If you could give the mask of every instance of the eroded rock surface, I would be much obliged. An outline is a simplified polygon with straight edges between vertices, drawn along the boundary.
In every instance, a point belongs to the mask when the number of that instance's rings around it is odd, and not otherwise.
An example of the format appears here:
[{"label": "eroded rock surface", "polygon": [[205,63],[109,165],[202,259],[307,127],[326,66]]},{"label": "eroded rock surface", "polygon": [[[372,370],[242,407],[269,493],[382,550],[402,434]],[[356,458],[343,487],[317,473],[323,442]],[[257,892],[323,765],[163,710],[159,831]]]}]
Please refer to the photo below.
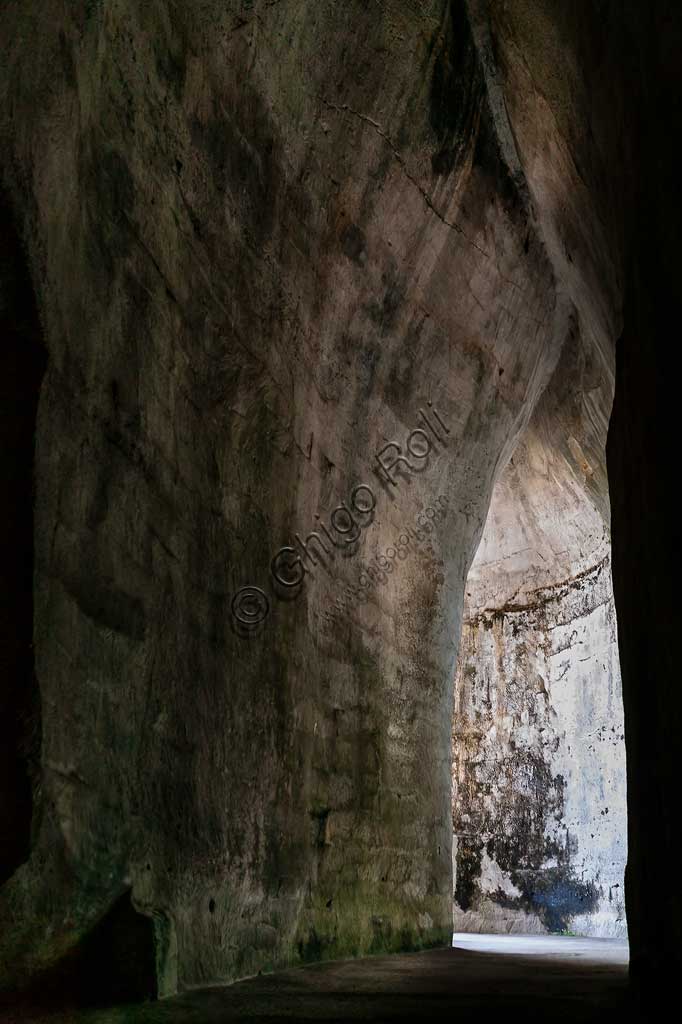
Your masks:
[{"label": "eroded rock surface", "polygon": [[579,579],[535,593],[536,603],[511,609],[491,609],[472,615],[465,610],[453,725],[453,808],[455,843],[455,931],[567,931],[584,935],[625,935],[624,874],[626,858],[625,753],[615,614],[610,577],[610,562],[607,556]]},{"label": "eroded rock surface", "polygon": [[470,573],[456,681],[453,727],[453,818],[455,874],[455,931],[569,932],[587,935],[626,935],[624,880],[627,820],[623,712],[608,542],[603,539],[593,554],[601,558],[572,578],[536,589],[501,606],[478,607],[467,604],[488,580],[493,594],[505,561],[484,562],[491,549],[483,542]]},{"label": "eroded rock surface", "polygon": [[[42,773],[35,847],[2,891],[4,961],[13,975],[53,962],[130,888],[134,907],[154,920],[160,992],[308,959],[446,943],[451,933],[450,708],[463,587],[500,461],[511,451],[559,357],[568,318],[522,187],[503,157],[464,8],[437,0],[420,6],[319,3],[142,5],[119,0],[111,5],[75,4],[44,23],[42,4],[13,8],[4,16],[15,40],[2,87],[10,110],[5,174],[28,249],[49,358],[38,413],[35,660],[43,707]],[[269,562],[280,548],[314,529],[362,482],[374,486],[377,509],[351,549],[339,529],[331,569],[308,574],[296,600],[276,600]],[[326,616],[343,585],[356,583],[362,566],[384,555],[442,494],[448,510],[390,577],[340,623]],[[449,429],[448,437],[392,487],[376,478],[374,454],[391,440],[404,447],[429,400]],[[272,612],[257,635],[244,639],[234,628],[230,607],[237,588],[249,583],[267,590]]]},{"label": "eroded rock surface", "polygon": [[[446,943],[452,930],[450,760],[452,687],[465,584],[495,484],[576,327],[596,361],[608,362],[621,326],[621,190],[607,176],[622,155],[624,103],[618,77],[619,6],[600,5],[600,19],[555,3],[480,6],[440,0],[338,3],[326,0],[138,4],[130,0],[50,6],[31,1],[2,8],[8,55],[1,68],[3,183],[25,246],[48,358],[37,417],[34,654],[42,708],[42,748],[31,854],[0,891],[1,982],[14,984],[58,959],[126,898],[154,924],[155,981],[160,994],[316,958]],[[307,573],[296,600],[279,600],[270,570],[272,557],[297,534],[304,538],[363,482],[375,488],[376,507],[350,548],[343,519],[329,568]],[[394,546],[443,495],[446,511],[364,603],[329,619],[340,590]],[[447,425],[448,437],[392,487],[376,478],[375,454],[390,441],[404,447],[429,400]],[[271,615],[248,639],[238,634],[232,613],[234,595],[243,584],[266,590]]]}]

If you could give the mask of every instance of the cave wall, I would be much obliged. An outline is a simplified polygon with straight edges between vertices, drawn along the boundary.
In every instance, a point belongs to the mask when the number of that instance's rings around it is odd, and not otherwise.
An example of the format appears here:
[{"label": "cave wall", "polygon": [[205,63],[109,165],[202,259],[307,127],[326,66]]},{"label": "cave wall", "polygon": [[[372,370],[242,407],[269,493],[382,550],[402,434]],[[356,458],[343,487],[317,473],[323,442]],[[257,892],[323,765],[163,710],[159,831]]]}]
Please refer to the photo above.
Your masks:
[{"label": "cave wall", "polygon": [[[11,44],[1,75],[3,175],[27,251],[48,355],[37,418],[34,648],[43,712],[37,827],[29,857],[0,890],[0,982],[16,985],[63,958],[129,894],[133,909],[152,921],[158,994],[312,959],[448,943],[451,931],[450,729],[453,673],[464,586],[496,477],[549,379],[567,335],[569,314],[537,230],[501,110],[490,103],[464,6],[439,0],[417,5],[321,2],[144,4],[117,0],[49,7],[35,2],[3,8],[3,31]],[[307,570],[297,588],[277,587],[270,562],[283,545],[306,539],[319,521],[331,532],[330,564],[291,563]],[[407,439],[431,408],[446,425],[437,442],[390,483],[374,457],[390,441],[407,451]],[[340,506],[360,483],[372,486],[377,506],[351,535]],[[255,606],[239,594],[246,584],[263,589],[271,607],[266,622],[242,635]],[[336,600],[347,587],[366,591],[337,614]],[[369,589],[361,570],[384,566]]]},{"label": "cave wall", "polygon": [[[660,146],[678,109],[673,60],[679,25],[671,5],[453,2],[332,3],[328,0],[135,4],[129,0],[48,5],[31,0],[1,10],[8,55],[0,67],[2,177],[27,256],[49,359],[37,414],[34,648],[43,730],[31,855],[0,890],[0,983],[11,985],[61,958],[125,896],[153,923],[159,993],[309,959],[446,942],[451,929],[450,764],[452,682],[465,584],[497,477],[523,432],[575,325],[598,364],[621,348],[609,461],[613,514],[613,559],[626,715],[630,813],[628,905],[636,961],[679,961],[679,917],[649,898],[660,859],[674,863],[678,850],[674,820],[679,693],[672,685],[676,601],[669,555],[679,528],[672,493],[675,381],[664,359],[666,314],[675,318],[678,247],[674,161]],[[304,539],[360,482],[375,481],[378,509],[351,547],[337,530],[333,572],[307,572],[294,601],[273,594],[270,560],[298,532]],[[374,456],[388,441],[406,439],[429,399],[451,430],[422,473],[406,472],[399,487],[380,487]],[[342,589],[361,586],[360,568],[383,558],[409,525],[415,531],[408,557],[339,618],[328,614]],[[261,629],[240,637],[231,610],[237,589],[249,583],[267,589],[272,613]],[[420,524],[442,494],[448,506],[423,542]],[[585,399],[594,428],[608,420],[608,404]],[[644,579],[653,616],[643,615],[634,591]]]}]

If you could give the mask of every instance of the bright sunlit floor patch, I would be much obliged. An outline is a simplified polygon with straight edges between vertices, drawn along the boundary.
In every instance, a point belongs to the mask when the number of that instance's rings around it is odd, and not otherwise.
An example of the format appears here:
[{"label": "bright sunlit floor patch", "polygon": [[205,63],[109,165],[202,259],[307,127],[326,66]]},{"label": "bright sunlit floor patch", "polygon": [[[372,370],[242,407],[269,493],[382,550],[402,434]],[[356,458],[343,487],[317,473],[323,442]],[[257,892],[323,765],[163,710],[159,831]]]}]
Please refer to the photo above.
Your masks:
[{"label": "bright sunlit floor patch", "polygon": [[628,942],[624,939],[579,937],[556,935],[537,935],[453,933],[452,944],[453,948],[459,948],[477,952],[519,956],[534,956],[555,960],[567,960],[580,959],[593,962],[628,964],[629,956]]}]

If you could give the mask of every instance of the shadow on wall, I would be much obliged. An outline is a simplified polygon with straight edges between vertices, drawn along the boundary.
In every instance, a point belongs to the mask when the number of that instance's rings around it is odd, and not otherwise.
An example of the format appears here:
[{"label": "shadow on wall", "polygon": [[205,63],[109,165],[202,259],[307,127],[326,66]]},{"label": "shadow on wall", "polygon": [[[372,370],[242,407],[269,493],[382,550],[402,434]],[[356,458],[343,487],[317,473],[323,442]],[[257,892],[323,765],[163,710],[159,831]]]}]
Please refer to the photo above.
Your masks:
[{"label": "shadow on wall", "polygon": [[[102,919],[88,933],[83,940],[54,966],[38,975],[21,997],[27,1011],[59,1007],[63,1009],[110,1006],[120,1003],[134,1003],[157,999],[156,969],[154,947],[154,921],[137,912],[132,904],[129,892],[125,892]],[[5,997],[16,1012],[17,999],[16,994],[10,993]]]},{"label": "shadow on wall", "polygon": [[[37,798],[40,788],[41,703],[33,656],[34,470],[36,422],[41,386],[47,361],[38,310],[23,245],[6,196],[0,192],[0,386],[0,477],[3,483],[3,499],[0,510],[0,563],[2,567],[0,606],[0,886],[29,858],[33,838],[39,830],[40,807]],[[94,1005],[157,998],[153,920],[135,911],[127,892],[55,968],[41,974],[24,996],[29,1005]]]}]

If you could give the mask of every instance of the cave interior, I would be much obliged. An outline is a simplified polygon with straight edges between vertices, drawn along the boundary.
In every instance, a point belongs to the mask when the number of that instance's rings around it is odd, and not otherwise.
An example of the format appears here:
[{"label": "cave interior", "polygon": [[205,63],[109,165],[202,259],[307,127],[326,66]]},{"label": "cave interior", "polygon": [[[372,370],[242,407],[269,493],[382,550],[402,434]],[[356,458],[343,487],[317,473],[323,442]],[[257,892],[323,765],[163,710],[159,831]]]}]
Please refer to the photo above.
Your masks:
[{"label": "cave interior", "polygon": [[673,139],[681,108],[682,8],[669,0],[607,0],[570,6],[561,0],[203,0],[199,3],[80,0],[48,6],[28,0],[0,11],[0,326],[1,594],[0,655],[0,1018],[32,1021],[402,1020],[470,1014],[473,1019],[646,1020],[674,993],[680,966],[678,572],[680,518],[675,495],[682,223]]}]

